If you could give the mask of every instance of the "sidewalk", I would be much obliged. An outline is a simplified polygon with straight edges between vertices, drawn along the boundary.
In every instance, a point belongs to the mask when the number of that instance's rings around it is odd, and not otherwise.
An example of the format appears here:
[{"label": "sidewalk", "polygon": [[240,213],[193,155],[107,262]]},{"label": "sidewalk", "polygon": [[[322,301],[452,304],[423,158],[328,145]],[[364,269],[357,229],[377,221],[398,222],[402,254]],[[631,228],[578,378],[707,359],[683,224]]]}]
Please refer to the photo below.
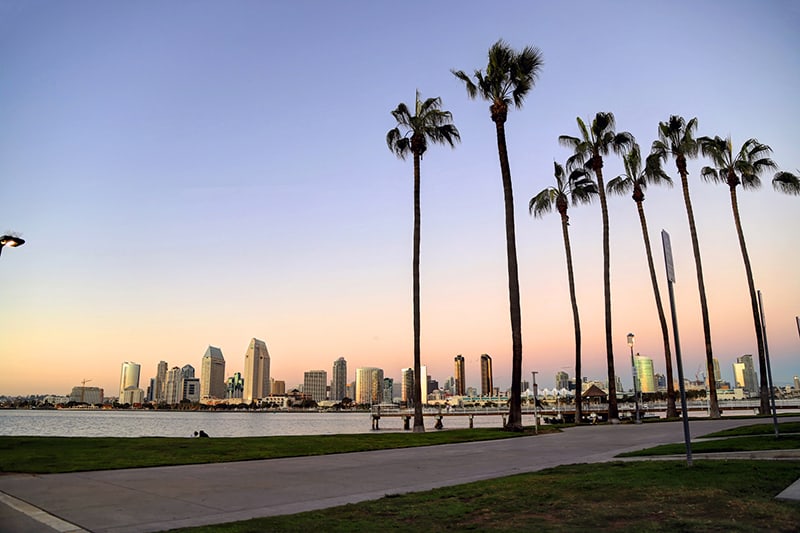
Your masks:
[{"label": "sidewalk", "polygon": [[[45,475],[0,475],[0,492],[45,511],[47,515],[65,521],[60,527],[68,528],[74,525],[93,532],[143,532],[228,522],[266,516],[295,513],[380,498],[386,495],[420,491],[548,468],[564,464],[612,461],[618,453],[684,440],[680,421],[660,424],[583,426],[566,429],[563,433],[482,442],[321,456],[228,463]],[[741,425],[752,424],[752,420],[723,419],[691,422],[692,437]],[[6,528],[6,516],[19,517],[0,504],[0,531],[21,531]],[[783,497],[800,499],[799,481],[782,493]],[[69,531],[69,529],[47,528],[32,531]],[[800,458],[800,452],[790,456]]]}]

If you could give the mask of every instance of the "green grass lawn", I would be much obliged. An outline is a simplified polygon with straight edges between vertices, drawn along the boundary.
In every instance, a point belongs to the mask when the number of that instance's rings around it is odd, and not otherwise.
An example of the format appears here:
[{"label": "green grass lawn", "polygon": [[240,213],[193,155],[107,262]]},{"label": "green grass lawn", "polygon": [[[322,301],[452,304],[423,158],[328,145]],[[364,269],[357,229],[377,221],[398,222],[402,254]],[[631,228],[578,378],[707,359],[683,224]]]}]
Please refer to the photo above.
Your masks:
[{"label": "green grass lawn", "polygon": [[375,531],[536,531],[559,532],[591,531],[638,532],[796,532],[800,526],[800,503],[775,501],[774,496],[800,477],[800,461],[743,461],[696,461],[692,468],[679,461],[650,461],[563,466],[542,471],[417,493],[387,496],[380,500],[291,515],[257,519],[227,524],[179,530],[186,532],[305,532],[315,530],[330,532]]},{"label": "green grass lawn", "polygon": [[[499,429],[477,428],[416,433],[404,432],[372,433],[344,435],[249,437],[245,438],[164,438],[160,437],[120,438],[46,437],[18,437],[0,436],[0,472],[51,473],[224,462],[353,452],[509,438],[533,434],[532,429],[520,434]],[[540,432],[557,430],[548,427]]]}]

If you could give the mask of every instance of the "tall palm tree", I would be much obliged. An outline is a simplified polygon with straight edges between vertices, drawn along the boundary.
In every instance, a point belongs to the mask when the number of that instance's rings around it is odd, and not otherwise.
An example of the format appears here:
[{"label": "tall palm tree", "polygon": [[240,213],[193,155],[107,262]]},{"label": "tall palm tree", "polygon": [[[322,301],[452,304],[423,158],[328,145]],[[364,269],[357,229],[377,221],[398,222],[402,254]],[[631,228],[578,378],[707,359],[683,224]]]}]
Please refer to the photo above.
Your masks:
[{"label": "tall palm tree", "polygon": [[449,144],[452,148],[460,139],[460,133],[452,122],[451,112],[441,110],[441,98],[429,98],[423,101],[417,90],[413,116],[406,103],[401,103],[391,113],[398,125],[387,133],[386,140],[388,147],[399,159],[405,159],[409,153],[413,155],[414,173],[414,216],[412,274],[413,280],[414,372],[414,432],[424,432],[421,391],[420,322],[420,276],[419,272],[420,258],[420,164],[429,142],[436,144]]},{"label": "tall palm tree", "polygon": [[489,48],[486,72],[476,69],[473,74],[474,82],[464,71],[451,71],[465,86],[469,99],[480,97],[490,103],[491,119],[495,125],[504,196],[507,259],[511,325],[512,333],[512,377],[509,413],[506,430],[523,431],[521,405],[522,358],[522,337],[519,282],[514,220],[513,190],[505,134],[505,125],[510,107],[521,108],[526,95],[533,87],[543,64],[541,52],[536,48],[527,46],[518,52],[509,47],[503,40],[499,40]]},{"label": "tall palm tree", "polygon": [[699,245],[688,184],[687,158],[693,158],[697,156],[699,148],[698,143],[694,136],[697,126],[697,119],[693,118],[686,122],[684,118],[673,114],[668,121],[659,123],[658,135],[659,139],[653,142],[652,151],[665,163],[669,154],[673,156],[680,176],[684,199],[689,225],[695,262],[704,334],[709,392],[709,409],[711,418],[721,418],[717,396],[709,317]]},{"label": "tall palm tree", "polygon": [[652,155],[647,158],[643,169],[639,144],[634,144],[630,151],[623,157],[625,173],[609,181],[607,187],[610,194],[624,194],[631,193],[637,209],[641,226],[650,277],[654,295],[662,336],[666,366],[667,390],[667,418],[677,417],[676,398],[674,383],[671,350],[667,322],[662,302],[655,269],[643,203],[645,198],[645,191],[648,185],[662,185],[672,186],[672,179],[662,170],[660,159],[656,156]]},{"label": "tall palm tree", "polygon": [[615,116],[609,112],[598,112],[588,127],[580,117],[576,118],[581,136],[575,137],[564,135],[559,137],[560,144],[574,150],[574,158],[594,173],[596,177],[602,217],[604,298],[605,308],[605,327],[609,396],[609,420],[618,420],[618,412],[616,392],[616,376],[614,366],[611,311],[610,269],[609,225],[607,204],[603,174],[603,156],[608,155],[610,150],[618,154],[631,146],[635,140],[629,132],[615,132]]},{"label": "tall palm tree", "polygon": [[800,195],[800,177],[787,171],[779,171],[774,175],[772,182],[774,188],[780,192],[793,195]]},{"label": "tall palm tree", "polygon": [[751,138],[744,143],[735,155],[730,137],[725,139],[715,136],[714,138],[702,137],[698,139],[702,154],[711,159],[713,166],[702,167],[701,174],[706,181],[728,184],[735,226],[744,263],[750,297],[756,335],[760,376],[760,414],[768,414],[770,409],[768,380],[763,335],[755,286],[740,217],[737,194],[737,188],[740,184],[743,190],[758,189],[761,184],[759,176],[767,171],[776,169],[776,164],[769,156],[772,151],[770,147]]},{"label": "tall palm tree", "polygon": [[575,346],[576,409],[575,420],[580,425],[582,418],[582,411],[581,386],[582,380],[581,357],[581,334],[579,314],[575,289],[573,264],[569,234],[569,218],[567,213],[570,201],[575,205],[590,203],[593,198],[598,192],[597,186],[584,168],[570,169],[568,176],[561,164],[554,162],[554,175],[556,179],[556,187],[547,187],[531,199],[529,203],[529,212],[537,218],[555,209],[560,215],[566,258],[568,279],[574,326]]}]

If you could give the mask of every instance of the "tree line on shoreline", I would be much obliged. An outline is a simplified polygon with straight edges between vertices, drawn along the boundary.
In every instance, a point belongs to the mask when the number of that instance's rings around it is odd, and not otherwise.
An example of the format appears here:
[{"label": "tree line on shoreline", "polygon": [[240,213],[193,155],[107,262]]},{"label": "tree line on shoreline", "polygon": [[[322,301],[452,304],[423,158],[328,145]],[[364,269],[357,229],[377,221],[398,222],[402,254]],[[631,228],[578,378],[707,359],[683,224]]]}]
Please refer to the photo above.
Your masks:
[{"label": "tree line on shoreline", "polygon": [[[561,135],[557,141],[574,152],[564,164],[554,163],[555,186],[546,188],[529,201],[529,211],[535,218],[552,211],[559,212],[564,243],[574,329],[576,383],[581,384],[581,332],[568,227],[568,207],[592,202],[595,197],[599,199],[602,217],[604,308],[609,410],[609,420],[619,419],[612,337],[609,219],[606,194],[631,194],[639,216],[648,268],[663,339],[667,378],[668,417],[678,416],[668,327],[656,275],[643,203],[647,185],[672,185],[672,178],[667,174],[666,165],[673,158],[680,180],[692,244],[703,325],[707,371],[710,416],[718,419],[721,415],[717,398],[710,326],[701,257],[689,187],[687,161],[701,155],[711,161],[699,173],[704,180],[728,186],[735,227],[745,268],[758,351],[761,414],[766,414],[769,409],[764,327],[760,317],[755,285],[739,212],[737,190],[755,190],[761,186],[761,178],[772,172],[772,186],[781,193],[800,195],[800,177],[790,172],[780,171],[771,157],[772,148],[752,137],[736,149],[730,137],[696,135],[698,120],[673,115],[658,124],[657,136],[644,160],[641,149],[631,132],[617,131],[613,112],[599,112],[588,121],[577,118],[579,136]],[[489,47],[486,69],[475,69],[471,76],[462,70],[450,70],[463,83],[470,99],[481,99],[489,103],[490,117],[495,127],[504,201],[510,322],[512,338],[512,381],[506,430],[523,431],[521,406],[522,348],[520,294],[514,219],[513,188],[505,132],[509,110],[520,109],[541,73],[543,58],[541,51],[531,45],[516,51],[501,39]],[[387,147],[400,159],[413,159],[414,207],[412,269],[412,303],[414,350],[414,432],[423,432],[420,374],[420,275],[421,161],[429,143],[455,147],[461,138],[450,111],[443,110],[440,97],[422,99],[418,90],[413,107],[401,102],[391,113],[397,125],[386,134]],[[622,158],[625,172],[606,183],[603,173],[604,159],[612,153]],[[579,384],[576,388],[576,422],[581,420],[581,392]]]}]

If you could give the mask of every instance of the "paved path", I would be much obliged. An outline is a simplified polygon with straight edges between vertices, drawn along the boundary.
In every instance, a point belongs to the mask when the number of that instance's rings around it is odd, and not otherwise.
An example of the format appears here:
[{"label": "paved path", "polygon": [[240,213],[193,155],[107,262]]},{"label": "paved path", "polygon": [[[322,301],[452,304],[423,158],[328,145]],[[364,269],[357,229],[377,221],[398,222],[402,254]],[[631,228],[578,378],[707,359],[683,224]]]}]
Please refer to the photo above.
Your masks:
[{"label": "paved path", "polygon": [[[671,423],[582,426],[567,429],[561,433],[493,441],[321,456],[228,463],[43,475],[0,475],[0,531],[52,531],[135,532],[157,531],[179,527],[220,523],[272,515],[287,514],[380,498],[386,495],[419,491],[547,468],[564,464],[611,461],[616,454],[664,443],[684,442],[681,422]],[[722,419],[691,421],[692,438],[735,426],[753,424],[753,420]],[[47,512],[45,516],[58,521],[48,526],[22,511],[7,507],[10,502],[26,503]],[[13,519],[23,521],[19,527],[4,527]]]}]

